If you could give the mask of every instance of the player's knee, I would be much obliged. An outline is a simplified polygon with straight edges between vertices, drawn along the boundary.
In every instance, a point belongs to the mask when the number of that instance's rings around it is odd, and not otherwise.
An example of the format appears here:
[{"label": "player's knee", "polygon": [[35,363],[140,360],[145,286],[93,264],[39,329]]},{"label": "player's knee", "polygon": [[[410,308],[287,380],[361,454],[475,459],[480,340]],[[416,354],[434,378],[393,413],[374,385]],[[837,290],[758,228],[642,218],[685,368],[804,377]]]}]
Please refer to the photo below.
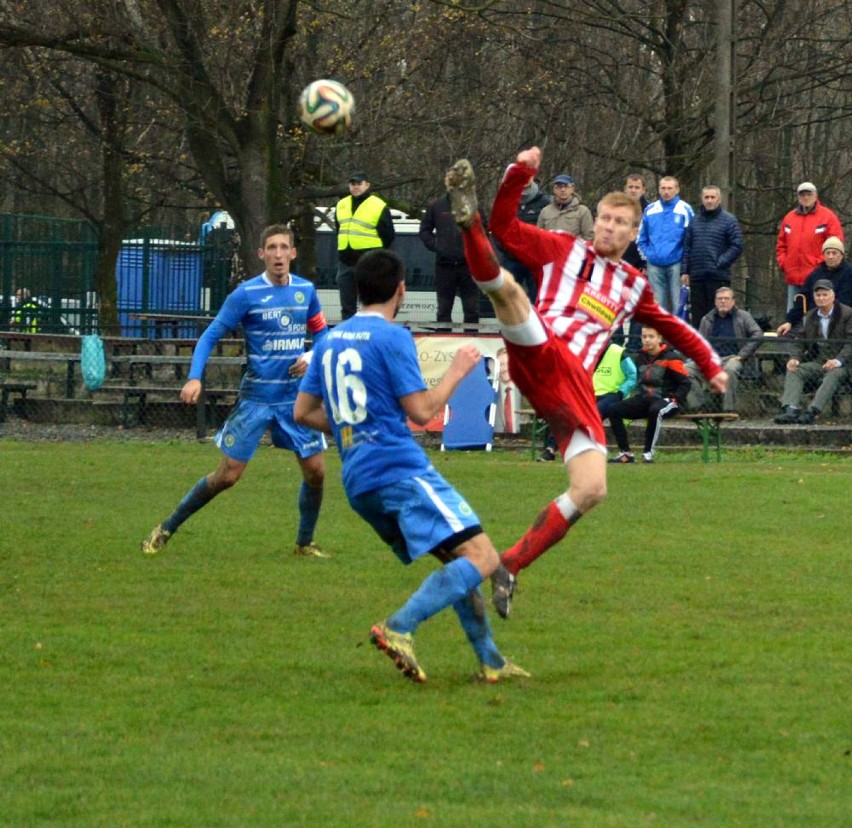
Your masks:
[{"label": "player's knee", "polygon": [[571,488],[568,493],[569,497],[576,505],[580,512],[584,514],[604,501],[607,495],[607,490],[606,479],[602,480],[589,480],[582,483]]}]

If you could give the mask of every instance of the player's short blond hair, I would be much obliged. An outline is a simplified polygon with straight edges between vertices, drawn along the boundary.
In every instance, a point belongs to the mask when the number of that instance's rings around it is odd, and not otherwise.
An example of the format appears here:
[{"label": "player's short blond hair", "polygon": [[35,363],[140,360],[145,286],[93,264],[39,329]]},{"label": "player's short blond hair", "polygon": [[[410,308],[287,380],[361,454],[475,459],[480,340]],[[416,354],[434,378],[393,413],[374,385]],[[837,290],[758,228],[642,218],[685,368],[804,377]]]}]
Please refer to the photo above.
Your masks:
[{"label": "player's short blond hair", "polygon": [[638,227],[642,217],[642,209],[639,201],[624,192],[616,191],[606,194],[598,203],[598,212],[602,206],[614,207],[618,208],[622,207],[626,207],[630,209],[633,215],[633,225]]}]

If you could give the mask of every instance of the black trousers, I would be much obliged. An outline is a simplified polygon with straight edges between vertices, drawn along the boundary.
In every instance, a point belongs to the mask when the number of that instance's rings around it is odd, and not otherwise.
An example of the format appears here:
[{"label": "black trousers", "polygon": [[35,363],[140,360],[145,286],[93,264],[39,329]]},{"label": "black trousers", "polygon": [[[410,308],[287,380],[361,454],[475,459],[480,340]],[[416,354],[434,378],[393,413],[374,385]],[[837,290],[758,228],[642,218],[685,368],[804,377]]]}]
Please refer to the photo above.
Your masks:
[{"label": "black trousers", "polygon": [[660,433],[663,419],[676,415],[680,410],[675,400],[653,397],[631,397],[616,404],[609,409],[609,421],[612,432],[620,451],[629,452],[630,446],[624,419],[636,420],[647,418],[644,452],[648,453],[653,451]]},{"label": "black trousers", "polygon": [[480,292],[474,281],[466,264],[455,266],[451,265],[435,264],[434,284],[437,300],[437,322],[452,323],[452,311],[456,295],[460,297],[462,305],[464,322],[475,324],[479,322],[479,296]]}]

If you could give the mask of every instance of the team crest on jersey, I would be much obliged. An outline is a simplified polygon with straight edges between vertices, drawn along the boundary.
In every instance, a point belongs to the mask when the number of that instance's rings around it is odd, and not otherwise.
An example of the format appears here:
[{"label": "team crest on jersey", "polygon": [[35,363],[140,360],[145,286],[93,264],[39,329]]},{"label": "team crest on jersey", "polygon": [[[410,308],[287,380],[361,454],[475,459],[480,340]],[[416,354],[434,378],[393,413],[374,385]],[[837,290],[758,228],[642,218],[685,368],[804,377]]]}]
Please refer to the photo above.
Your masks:
[{"label": "team crest on jersey", "polygon": [[279,326],[285,329],[289,327],[292,321],[292,317],[288,314],[282,312],[278,319]]},{"label": "team crest on jersey", "polygon": [[459,510],[460,514],[468,516],[473,514],[472,510],[468,503],[462,500],[459,504]]},{"label": "team crest on jersey", "polygon": [[230,448],[234,446],[235,442],[234,436],[230,434],[225,436],[224,442],[226,446]]},{"label": "team crest on jersey", "polygon": [[294,295],[295,302],[298,304],[303,304],[306,302],[306,298],[305,294],[301,291],[296,291]]}]

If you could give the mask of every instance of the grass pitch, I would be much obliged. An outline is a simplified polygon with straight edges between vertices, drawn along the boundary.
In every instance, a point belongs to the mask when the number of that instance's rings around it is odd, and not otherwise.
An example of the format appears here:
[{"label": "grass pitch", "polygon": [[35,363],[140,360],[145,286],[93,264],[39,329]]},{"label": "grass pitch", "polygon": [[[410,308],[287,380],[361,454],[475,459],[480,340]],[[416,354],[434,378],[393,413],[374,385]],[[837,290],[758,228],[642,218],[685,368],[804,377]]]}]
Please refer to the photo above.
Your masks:
[{"label": "grass pitch", "polygon": [[[430,680],[420,687],[407,681],[367,641],[369,626],[398,607],[428,572],[431,562],[403,568],[348,508],[341,489],[337,456],[329,452],[329,482],[317,540],[336,554],[326,562],[292,557],[299,476],[291,455],[262,448],[239,485],[191,519],[158,557],[139,553],[138,542],[217,461],[215,448],[191,444],[28,444],[0,441],[4,485],[0,542],[0,824],[12,826],[631,826],[837,826],[850,823],[851,683],[849,509],[852,463],[843,459],[767,455],[702,465],[694,453],[610,471],[610,498],[522,577],[511,620],[492,619],[498,643],[535,677],[486,687],[469,680],[477,665],[451,613],[427,622],[417,634],[417,652]],[[468,496],[499,548],[512,543],[566,480],[559,464],[531,463],[526,454],[434,454],[435,465]]]}]

